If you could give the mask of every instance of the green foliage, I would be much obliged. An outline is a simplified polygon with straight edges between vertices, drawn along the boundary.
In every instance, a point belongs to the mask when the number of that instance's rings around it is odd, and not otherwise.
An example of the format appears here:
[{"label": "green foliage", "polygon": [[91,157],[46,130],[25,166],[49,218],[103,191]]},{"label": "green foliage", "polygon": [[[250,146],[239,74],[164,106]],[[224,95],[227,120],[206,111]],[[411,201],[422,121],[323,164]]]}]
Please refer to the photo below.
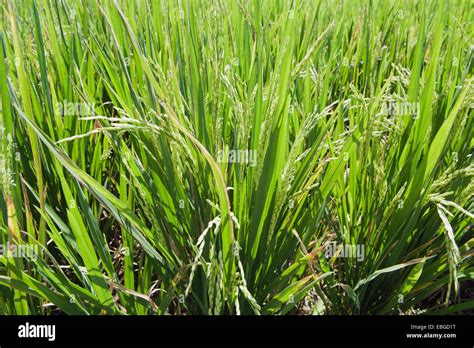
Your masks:
[{"label": "green foliage", "polygon": [[[467,1],[335,1],[285,1],[165,0],[161,1],[91,0],[5,0],[0,8],[0,182],[0,245],[33,247],[39,255],[18,257],[0,255],[0,314],[49,314],[60,311],[69,314],[280,314],[292,313],[343,314],[449,313],[473,309],[474,303],[462,297],[463,284],[473,278],[473,119],[472,115],[473,9]],[[348,246],[357,246],[358,255],[347,255]],[[403,106],[389,113],[387,105]]]}]

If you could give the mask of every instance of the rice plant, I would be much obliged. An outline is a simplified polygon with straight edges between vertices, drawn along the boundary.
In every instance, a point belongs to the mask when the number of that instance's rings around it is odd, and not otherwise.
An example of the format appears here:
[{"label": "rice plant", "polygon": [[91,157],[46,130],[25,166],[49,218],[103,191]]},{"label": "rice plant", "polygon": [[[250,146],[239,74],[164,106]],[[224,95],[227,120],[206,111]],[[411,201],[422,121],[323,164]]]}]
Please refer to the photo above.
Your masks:
[{"label": "rice plant", "polygon": [[473,6],[469,1],[397,1],[145,0],[4,0],[0,8],[0,127],[1,133],[0,172],[0,314],[141,314],[396,314],[457,313],[472,310],[474,200],[473,127]]}]

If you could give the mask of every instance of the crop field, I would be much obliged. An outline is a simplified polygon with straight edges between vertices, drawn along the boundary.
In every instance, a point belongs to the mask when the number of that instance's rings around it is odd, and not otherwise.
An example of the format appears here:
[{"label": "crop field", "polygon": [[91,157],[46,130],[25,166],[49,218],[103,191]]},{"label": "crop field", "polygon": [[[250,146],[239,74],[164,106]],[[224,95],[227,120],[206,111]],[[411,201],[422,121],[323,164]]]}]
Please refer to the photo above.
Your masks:
[{"label": "crop field", "polygon": [[0,13],[0,315],[35,315],[76,314],[104,315],[283,314],[318,315],[392,314],[396,315],[470,313],[474,310],[474,179],[474,119],[473,114],[474,4],[470,1],[281,0],[1,0]]}]

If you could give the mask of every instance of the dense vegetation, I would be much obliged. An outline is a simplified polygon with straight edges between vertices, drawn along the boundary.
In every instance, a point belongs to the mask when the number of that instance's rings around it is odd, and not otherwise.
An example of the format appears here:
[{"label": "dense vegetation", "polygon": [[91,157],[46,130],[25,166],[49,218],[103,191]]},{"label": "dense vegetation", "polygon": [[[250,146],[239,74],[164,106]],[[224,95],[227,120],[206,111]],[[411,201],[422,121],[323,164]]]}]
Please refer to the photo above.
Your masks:
[{"label": "dense vegetation", "polygon": [[[4,0],[0,8],[0,182],[0,242],[4,251],[0,258],[0,314],[283,314],[287,313],[338,314],[455,313],[474,309],[474,300],[465,295],[473,279],[473,124],[473,9],[470,1],[347,1],[103,0]],[[19,255],[20,246],[33,252]]]}]

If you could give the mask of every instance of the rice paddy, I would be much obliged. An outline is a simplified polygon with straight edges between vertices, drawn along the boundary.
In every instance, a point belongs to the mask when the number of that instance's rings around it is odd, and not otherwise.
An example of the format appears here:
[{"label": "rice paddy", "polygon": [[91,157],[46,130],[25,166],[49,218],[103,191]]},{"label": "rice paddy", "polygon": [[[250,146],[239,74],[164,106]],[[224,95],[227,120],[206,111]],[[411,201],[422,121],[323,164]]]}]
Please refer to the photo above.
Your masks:
[{"label": "rice paddy", "polygon": [[441,314],[470,312],[474,307],[473,292],[474,144],[473,91],[474,11],[470,1],[378,1],[164,0],[158,1],[96,0],[5,0],[0,7],[0,315],[105,314],[116,315],[267,314]]}]

